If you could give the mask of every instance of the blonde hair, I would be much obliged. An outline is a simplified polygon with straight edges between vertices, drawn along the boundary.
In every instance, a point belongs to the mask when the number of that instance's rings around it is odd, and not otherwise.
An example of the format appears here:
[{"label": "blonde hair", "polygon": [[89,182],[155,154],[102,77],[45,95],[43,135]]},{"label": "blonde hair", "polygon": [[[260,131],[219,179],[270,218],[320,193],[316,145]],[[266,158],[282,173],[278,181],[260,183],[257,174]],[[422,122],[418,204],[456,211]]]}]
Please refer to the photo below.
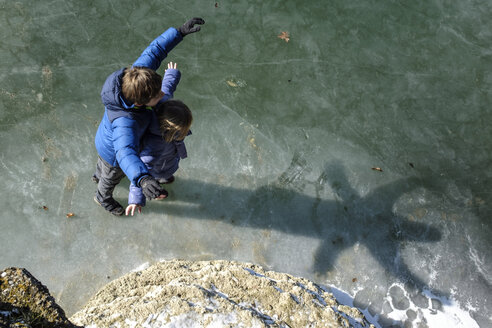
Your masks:
[{"label": "blonde hair", "polygon": [[144,105],[148,103],[150,100],[158,95],[161,89],[162,77],[153,70],[146,67],[132,67],[125,70],[122,80],[122,90],[123,96],[134,104]]},{"label": "blonde hair", "polygon": [[156,115],[158,119],[161,132],[163,137],[166,142],[170,142],[174,140],[183,140],[188,135],[193,119],[191,111],[184,103],[178,100],[168,100],[158,105],[156,109]]}]

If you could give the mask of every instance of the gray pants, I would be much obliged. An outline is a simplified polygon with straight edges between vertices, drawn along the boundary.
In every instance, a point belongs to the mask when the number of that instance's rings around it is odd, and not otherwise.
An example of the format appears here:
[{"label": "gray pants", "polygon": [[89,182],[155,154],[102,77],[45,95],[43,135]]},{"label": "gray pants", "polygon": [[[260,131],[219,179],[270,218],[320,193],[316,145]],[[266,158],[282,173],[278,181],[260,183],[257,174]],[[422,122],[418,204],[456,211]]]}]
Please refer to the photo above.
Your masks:
[{"label": "gray pants", "polygon": [[98,156],[98,159],[96,167],[96,171],[95,176],[99,180],[97,188],[96,197],[99,202],[102,203],[111,198],[115,187],[122,179],[125,175],[121,168],[112,166]]}]

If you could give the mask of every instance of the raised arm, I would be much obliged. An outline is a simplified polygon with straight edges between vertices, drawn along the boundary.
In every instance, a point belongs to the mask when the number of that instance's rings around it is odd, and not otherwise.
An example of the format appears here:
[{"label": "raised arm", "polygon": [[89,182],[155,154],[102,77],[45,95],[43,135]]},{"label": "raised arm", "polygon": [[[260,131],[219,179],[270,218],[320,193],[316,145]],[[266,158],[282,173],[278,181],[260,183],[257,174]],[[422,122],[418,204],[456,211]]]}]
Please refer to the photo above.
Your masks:
[{"label": "raised arm", "polygon": [[162,61],[166,58],[168,54],[183,38],[176,28],[171,27],[151,42],[149,46],[145,49],[138,59],[134,62],[133,66],[142,67],[147,67],[156,70],[160,67]]},{"label": "raised arm", "polygon": [[164,97],[158,102],[162,102],[173,98],[174,93],[180,80],[181,74],[177,68],[177,64],[170,62],[168,65],[168,69],[166,69],[162,82],[161,90],[164,92]]},{"label": "raised arm", "polygon": [[180,27],[178,29],[171,27],[151,42],[151,43],[143,52],[138,59],[134,62],[133,66],[146,67],[156,70],[160,67],[161,63],[167,56],[170,51],[188,34],[196,32],[200,30],[200,26],[194,26],[197,25],[201,25],[205,23],[203,19],[199,18],[192,18]]}]

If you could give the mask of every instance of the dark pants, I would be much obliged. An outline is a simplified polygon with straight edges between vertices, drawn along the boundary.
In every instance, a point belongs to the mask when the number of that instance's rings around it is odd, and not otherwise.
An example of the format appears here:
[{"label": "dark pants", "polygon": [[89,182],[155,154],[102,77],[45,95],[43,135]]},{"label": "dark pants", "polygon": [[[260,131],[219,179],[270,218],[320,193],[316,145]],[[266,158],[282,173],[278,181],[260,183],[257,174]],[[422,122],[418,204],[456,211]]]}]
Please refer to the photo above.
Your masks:
[{"label": "dark pants", "polygon": [[96,171],[95,176],[99,180],[97,188],[96,197],[99,202],[104,202],[112,197],[115,186],[120,182],[125,175],[121,168],[112,166],[98,156],[98,159],[96,167]]}]

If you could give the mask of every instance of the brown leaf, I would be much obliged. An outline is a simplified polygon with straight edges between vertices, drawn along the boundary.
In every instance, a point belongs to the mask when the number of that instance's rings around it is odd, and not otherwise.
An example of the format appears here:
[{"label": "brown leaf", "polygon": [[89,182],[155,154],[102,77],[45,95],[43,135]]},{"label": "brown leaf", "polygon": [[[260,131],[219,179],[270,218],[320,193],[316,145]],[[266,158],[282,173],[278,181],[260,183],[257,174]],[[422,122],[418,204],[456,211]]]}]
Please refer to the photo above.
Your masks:
[{"label": "brown leaf", "polygon": [[71,217],[75,216],[75,214],[71,212],[69,213],[67,213],[66,216],[67,218],[71,218]]},{"label": "brown leaf", "polygon": [[226,82],[229,86],[234,87],[238,87],[238,84],[231,80],[227,80]]},{"label": "brown leaf", "polygon": [[42,207],[43,210],[48,210],[48,207],[44,205]]},{"label": "brown leaf", "polygon": [[379,172],[383,172],[383,170],[379,167],[373,167],[372,170],[379,171]]},{"label": "brown leaf", "polygon": [[279,38],[283,40],[285,40],[285,42],[289,42],[290,38],[289,33],[285,31],[283,31],[278,35],[278,39]]}]

